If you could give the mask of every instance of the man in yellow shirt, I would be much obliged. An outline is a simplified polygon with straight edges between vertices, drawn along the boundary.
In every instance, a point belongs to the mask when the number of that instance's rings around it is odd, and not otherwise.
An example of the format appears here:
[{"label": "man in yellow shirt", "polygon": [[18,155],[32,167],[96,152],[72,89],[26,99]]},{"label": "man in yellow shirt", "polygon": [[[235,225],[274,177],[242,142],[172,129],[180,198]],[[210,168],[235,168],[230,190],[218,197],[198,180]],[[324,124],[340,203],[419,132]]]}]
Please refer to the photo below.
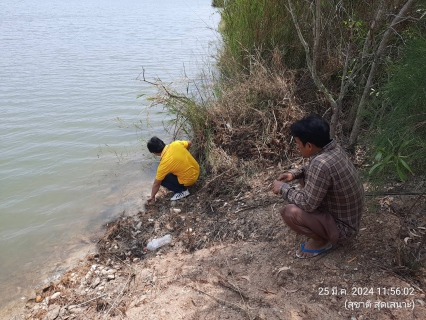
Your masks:
[{"label": "man in yellow shirt", "polygon": [[187,187],[192,185],[197,181],[200,170],[199,165],[188,150],[192,143],[189,141],[182,141],[178,140],[167,145],[160,139],[154,136],[147,143],[148,150],[155,155],[161,157],[152,189],[150,197],[147,201],[149,203],[154,200],[157,193],[161,185],[176,193],[170,200],[177,200],[185,197],[189,195]]}]

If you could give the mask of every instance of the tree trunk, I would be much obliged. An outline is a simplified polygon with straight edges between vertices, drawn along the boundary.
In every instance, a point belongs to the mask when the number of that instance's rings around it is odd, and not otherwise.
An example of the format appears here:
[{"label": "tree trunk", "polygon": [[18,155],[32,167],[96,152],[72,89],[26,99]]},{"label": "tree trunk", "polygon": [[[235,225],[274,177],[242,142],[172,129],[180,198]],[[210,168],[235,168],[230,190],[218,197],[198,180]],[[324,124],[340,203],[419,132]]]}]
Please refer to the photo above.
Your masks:
[{"label": "tree trunk", "polygon": [[314,35],[313,56],[313,66],[317,71],[318,69],[319,49],[320,37],[321,31],[320,33],[321,27],[321,0],[315,0],[316,2],[316,6],[314,14]]},{"label": "tree trunk", "polygon": [[[317,74],[317,70],[315,65],[312,61],[310,54],[310,50],[308,44],[304,38],[302,33],[298,22],[294,12],[293,6],[291,0],[288,0],[288,9],[292,17],[293,22],[297,31],[298,36],[305,50],[306,60],[307,66],[315,83],[319,90],[323,92],[331,106],[332,111],[332,115],[330,123],[330,136],[334,138],[337,126],[338,120],[339,110],[338,105],[332,95],[325,86],[320,79]],[[319,46],[319,42],[320,30],[315,30],[314,34],[315,36],[314,48]],[[321,9],[320,0],[316,0],[316,10]],[[321,13],[321,12],[315,12],[316,21]],[[319,24],[318,21],[314,23],[316,27],[320,26],[320,22]]]}]

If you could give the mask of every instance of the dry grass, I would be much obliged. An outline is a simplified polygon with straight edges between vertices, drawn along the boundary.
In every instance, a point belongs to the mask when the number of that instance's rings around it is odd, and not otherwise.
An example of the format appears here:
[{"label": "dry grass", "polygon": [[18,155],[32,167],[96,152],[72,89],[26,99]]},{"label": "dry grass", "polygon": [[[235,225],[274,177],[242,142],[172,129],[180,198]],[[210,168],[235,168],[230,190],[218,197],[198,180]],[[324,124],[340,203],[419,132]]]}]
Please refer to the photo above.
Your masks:
[{"label": "dry grass", "polygon": [[[196,88],[197,97],[191,97],[178,91],[172,84],[167,84],[158,79],[154,82],[146,81],[158,88],[156,96],[150,98],[153,105],[161,105],[176,117],[168,131],[175,137],[187,134],[193,142],[192,152],[199,162],[202,169],[202,179],[206,183],[204,187],[212,197],[250,190],[250,186],[247,182],[249,177],[261,168],[279,165],[285,168],[293,162],[295,157],[299,157],[289,130],[291,124],[305,115],[309,108],[301,108],[296,98],[296,73],[286,68],[278,51],[273,56],[272,62],[267,63],[260,58],[260,54],[250,57],[250,66],[247,72],[240,74],[240,78],[231,81],[214,79],[206,81],[203,85],[192,83]],[[273,63],[273,68],[265,67]]]},{"label": "dry grass", "polygon": [[289,133],[289,126],[296,120],[305,115],[294,99],[295,81],[295,75],[281,66],[273,72],[266,69],[259,60],[253,59],[250,73],[233,83],[222,83],[220,88],[221,96],[216,100],[212,102],[210,108],[206,109],[207,114],[206,119],[211,132],[211,140],[208,145],[208,154],[204,166],[209,174],[209,178],[204,188],[208,188],[210,195],[215,196],[250,190],[247,179],[261,167],[276,165],[280,163],[286,166],[296,155],[295,146]]},{"label": "dry grass", "polygon": [[298,106],[294,98],[294,73],[286,70],[273,72],[269,71],[259,62],[255,62],[250,74],[238,80],[238,84],[224,84],[225,88],[219,100],[215,102],[209,110],[210,127],[213,128],[213,142],[215,146],[219,146],[229,155],[238,157],[240,159],[265,161],[271,163],[280,161],[292,151],[291,140],[288,129],[290,124],[303,115],[303,111]]}]

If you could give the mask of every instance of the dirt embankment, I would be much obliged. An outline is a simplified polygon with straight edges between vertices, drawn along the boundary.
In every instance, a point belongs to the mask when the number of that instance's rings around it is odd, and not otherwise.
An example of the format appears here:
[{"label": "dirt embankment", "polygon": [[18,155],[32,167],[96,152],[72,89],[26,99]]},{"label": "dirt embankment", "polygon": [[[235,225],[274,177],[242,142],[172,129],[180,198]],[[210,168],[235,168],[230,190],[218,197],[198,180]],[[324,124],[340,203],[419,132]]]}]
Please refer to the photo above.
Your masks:
[{"label": "dirt embankment", "polygon": [[[209,186],[191,190],[191,196],[176,203],[168,201],[170,194],[162,194],[157,202],[135,216],[123,216],[107,225],[104,237],[98,241],[98,254],[89,256],[75,268],[65,273],[59,281],[38,290],[37,296],[27,302],[27,308],[11,319],[328,319],[426,319],[424,270],[416,264],[414,254],[424,254],[417,250],[426,226],[423,215],[426,199],[417,195],[368,196],[367,205],[359,235],[356,240],[334,248],[330,253],[309,259],[295,258],[295,250],[305,239],[294,234],[282,223],[278,210],[284,203],[268,189],[276,173],[270,168],[251,176],[248,189],[233,196],[212,199]],[[170,233],[173,238],[172,244],[153,252],[144,250],[147,241]],[[415,181],[410,187],[416,188]]]}]

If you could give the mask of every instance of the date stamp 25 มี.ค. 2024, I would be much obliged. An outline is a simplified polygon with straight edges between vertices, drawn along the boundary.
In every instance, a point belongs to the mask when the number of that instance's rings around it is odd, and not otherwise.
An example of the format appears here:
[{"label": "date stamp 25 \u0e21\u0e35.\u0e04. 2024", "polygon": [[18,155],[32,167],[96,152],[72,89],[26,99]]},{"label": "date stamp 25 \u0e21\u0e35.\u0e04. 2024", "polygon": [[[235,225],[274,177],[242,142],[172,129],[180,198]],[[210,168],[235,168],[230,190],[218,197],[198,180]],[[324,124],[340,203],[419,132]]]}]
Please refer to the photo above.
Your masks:
[{"label": "date stamp 25 \u0e21\u0e35.\u0e04. 2024", "polygon": [[[385,309],[414,309],[415,305],[414,299],[415,289],[411,287],[351,287],[350,289],[340,288],[336,286],[328,287],[318,287],[318,296],[336,296],[345,297],[345,309],[352,310],[368,308],[369,309],[373,308],[378,310]],[[402,301],[387,301],[392,297],[400,297],[400,299],[394,299],[399,300],[402,298],[406,298]],[[363,301],[353,301],[358,300],[361,296]],[[373,298],[377,298],[377,300],[372,300]]]}]

